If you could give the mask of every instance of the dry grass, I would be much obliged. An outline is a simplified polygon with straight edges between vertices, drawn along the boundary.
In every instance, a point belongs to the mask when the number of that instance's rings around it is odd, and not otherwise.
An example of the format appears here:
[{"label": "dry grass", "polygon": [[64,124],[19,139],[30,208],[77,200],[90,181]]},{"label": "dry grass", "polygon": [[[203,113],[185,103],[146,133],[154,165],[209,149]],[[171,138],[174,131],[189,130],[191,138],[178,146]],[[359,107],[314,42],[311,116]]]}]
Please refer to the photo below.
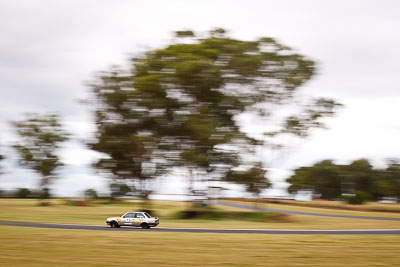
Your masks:
[{"label": "dry grass", "polygon": [[397,266],[400,261],[400,236],[329,236],[313,235],[309,236],[281,235],[214,234],[176,233],[138,232],[133,231],[125,232],[107,232],[76,230],[67,230],[24,228],[1,226],[0,231],[1,240],[0,245],[0,266],[137,266],[274,266],[278,267],[295,266],[316,266],[320,267],[355,266]]},{"label": "dry grass", "polygon": [[[134,266],[138,265],[149,266],[285,266],[364,266],[397,266],[400,261],[400,236],[333,236],[313,235],[307,236],[295,235],[221,234],[141,232],[95,231],[48,229],[0,226],[0,266]],[[185,203],[168,201],[154,201],[153,209],[161,217],[162,227],[227,228],[303,229],[355,229],[378,228],[399,228],[399,222],[321,217],[298,215],[290,215],[291,222],[244,222],[232,220],[215,221],[209,220],[177,220],[170,216],[185,207]],[[52,205],[46,207],[38,206],[36,200],[0,199],[0,220],[90,224],[103,224],[106,217],[137,209],[139,204],[134,200],[116,204],[98,204],[91,206],[75,206],[65,205],[65,200],[50,200]],[[218,206],[222,209],[244,211],[239,209]]]}]

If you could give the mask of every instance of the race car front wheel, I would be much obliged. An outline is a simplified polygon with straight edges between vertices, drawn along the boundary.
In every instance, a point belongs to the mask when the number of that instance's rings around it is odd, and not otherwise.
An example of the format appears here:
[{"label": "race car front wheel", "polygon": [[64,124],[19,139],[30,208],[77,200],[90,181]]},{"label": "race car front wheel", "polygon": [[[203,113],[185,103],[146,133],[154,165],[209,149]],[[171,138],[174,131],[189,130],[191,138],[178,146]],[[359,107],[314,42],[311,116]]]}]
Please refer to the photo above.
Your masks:
[{"label": "race car front wheel", "polygon": [[113,221],[113,222],[110,223],[110,227],[113,228],[119,228],[119,227],[118,223]]}]

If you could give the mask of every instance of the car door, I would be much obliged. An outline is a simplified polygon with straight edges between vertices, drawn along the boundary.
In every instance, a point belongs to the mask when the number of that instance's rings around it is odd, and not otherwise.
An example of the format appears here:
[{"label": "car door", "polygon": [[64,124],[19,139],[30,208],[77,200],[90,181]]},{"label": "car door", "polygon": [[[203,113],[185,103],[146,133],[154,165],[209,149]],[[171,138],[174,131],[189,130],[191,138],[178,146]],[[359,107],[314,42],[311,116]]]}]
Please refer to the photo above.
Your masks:
[{"label": "car door", "polygon": [[135,226],[140,226],[145,217],[143,213],[135,213],[134,227]]},{"label": "car door", "polygon": [[119,224],[124,225],[132,225],[134,224],[135,214],[136,213],[126,213],[121,219],[121,223]]}]

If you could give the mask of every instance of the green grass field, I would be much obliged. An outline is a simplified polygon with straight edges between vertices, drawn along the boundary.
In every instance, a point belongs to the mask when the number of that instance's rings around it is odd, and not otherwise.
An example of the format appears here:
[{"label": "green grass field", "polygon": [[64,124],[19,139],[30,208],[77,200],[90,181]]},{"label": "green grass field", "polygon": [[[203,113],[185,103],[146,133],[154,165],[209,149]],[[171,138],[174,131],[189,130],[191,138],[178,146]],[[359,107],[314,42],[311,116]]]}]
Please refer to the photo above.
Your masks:
[{"label": "green grass field", "polygon": [[398,266],[400,259],[400,236],[325,236],[317,235],[307,236],[285,235],[211,234],[141,232],[130,231],[126,232],[109,232],[97,231],[45,229],[2,226],[0,230],[0,266],[154,266],[313,266],[361,266]]}]

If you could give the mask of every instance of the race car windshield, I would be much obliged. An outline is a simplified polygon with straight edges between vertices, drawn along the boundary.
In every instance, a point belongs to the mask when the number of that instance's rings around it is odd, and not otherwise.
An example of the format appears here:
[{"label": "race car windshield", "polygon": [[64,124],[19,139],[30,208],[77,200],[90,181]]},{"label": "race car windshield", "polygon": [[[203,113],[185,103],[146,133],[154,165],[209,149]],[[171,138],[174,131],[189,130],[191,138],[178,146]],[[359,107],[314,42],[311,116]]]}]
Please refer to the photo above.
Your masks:
[{"label": "race car windshield", "polygon": [[147,218],[151,218],[151,217],[148,213],[144,213]]}]

